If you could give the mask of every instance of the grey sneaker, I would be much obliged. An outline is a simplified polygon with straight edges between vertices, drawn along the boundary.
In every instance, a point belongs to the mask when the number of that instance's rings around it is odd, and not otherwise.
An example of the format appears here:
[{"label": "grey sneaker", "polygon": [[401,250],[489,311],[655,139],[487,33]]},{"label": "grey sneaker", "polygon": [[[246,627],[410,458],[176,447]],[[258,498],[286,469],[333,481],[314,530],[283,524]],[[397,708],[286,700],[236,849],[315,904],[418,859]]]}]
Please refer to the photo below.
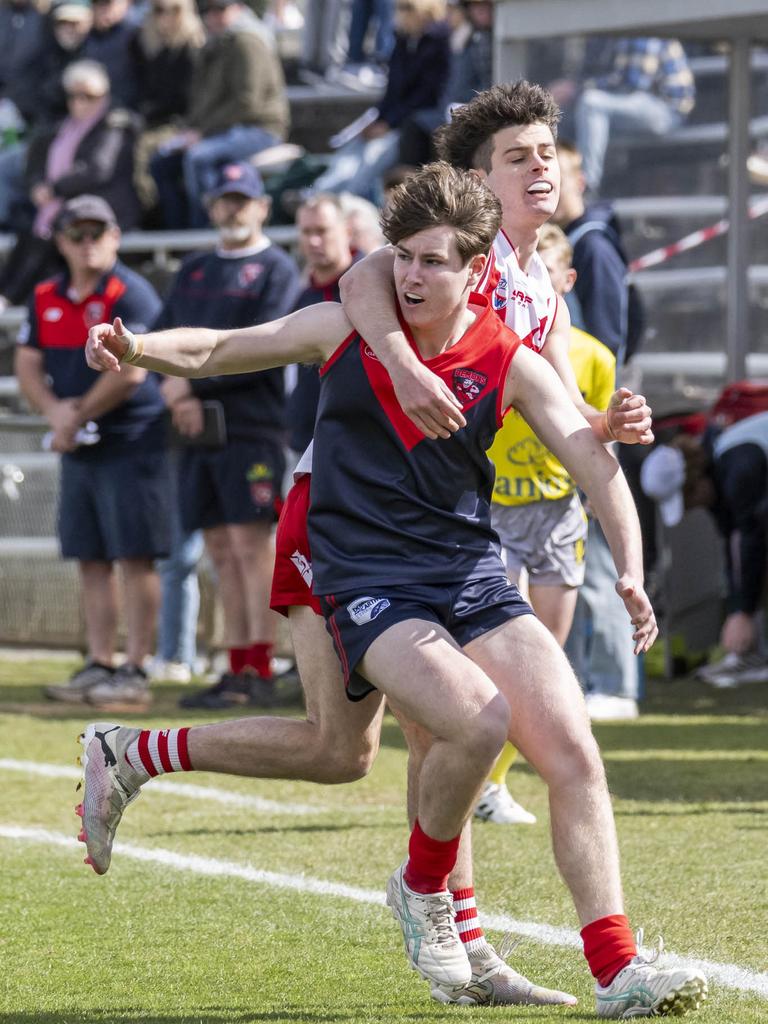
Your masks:
[{"label": "grey sneaker", "polygon": [[636,956],[620,971],[609,985],[604,987],[596,984],[597,1017],[611,1019],[627,1019],[637,1017],[664,1016],[680,1016],[692,1010],[697,1010],[707,997],[708,989],[706,978],[697,969],[683,967],[667,968],[656,967],[655,962],[664,945],[659,939],[659,949],[650,960],[640,955]]},{"label": "grey sneaker", "polygon": [[70,703],[81,703],[85,701],[86,695],[93,687],[109,682],[114,670],[110,667],[90,660],[80,669],[76,670],[65,684],[51,685],[44,687],[43,693],[48,699]]},{"label": "grey sneaker", "polygon": [[82,826],[78,839],[86,844],[87,852],[85,863],[90,864],[98,875],[105,874],[110,865],[113,840],[124,810],[139,794],[141,784],[147,780],[147,774],[135,770],[126,759],[126,751],[139,735],[140,729],[124,727],[111,723],[91,723],[79,737],[83,750],[81,757],[83,775],[79,788],[83,787],[83,801],[74,809],[82,819]]},{"label": "grey sneaker", "polygon": [[142,669],[127,662],[115,670],[111,677],[88,689],[85,700],[90,704],[110,710],[124,711],[140,710],[149,707],[152,699],[147,675]]},{"label": "grey sneaker", "polygon": [[535,985],[508,965],[487,941],[482,948],[469,954],[473,977],[467,986],[457,987],[432,984],[431,997],[444,1004],[473,1005],[576,1005],[577,1000],[575,996],[556,990],[552,990]]},{"label": "grey sneaker", "polygon": [[447,891],[430,894],[420,894],[410,889],[403,879],[404,862],[389,879],[386,892],[386,902],[402,929],[406,952],[411,966],[425,979],[436,984],[454,986],[467,985],[471,979],[471,967],[456,927],[452,895]]},{"label": "grey sneaker", "polygon": [[698,670],[697,677],[715,688],[734,688],[743,684],[768,682],[768,661],[760,654],[753,652],[743,654],[727,653],[720,661],[704,666]]}]

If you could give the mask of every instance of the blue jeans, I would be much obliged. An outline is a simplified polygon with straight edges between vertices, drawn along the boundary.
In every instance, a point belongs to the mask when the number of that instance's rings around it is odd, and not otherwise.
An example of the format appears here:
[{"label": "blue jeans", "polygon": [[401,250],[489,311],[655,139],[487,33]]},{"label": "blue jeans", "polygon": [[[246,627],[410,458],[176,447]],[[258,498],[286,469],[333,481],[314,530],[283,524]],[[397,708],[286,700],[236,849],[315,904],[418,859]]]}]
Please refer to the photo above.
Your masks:
[{"label": "blue jeans", "polygon": [[370,21],[373,17],[376,22],[376,33],[372,59],[381,64],[388,60],[394,44],[393,17],[394,5],[393,0],[353,0],[349,37],[348,53],[347,58],[350,63],[363,63],[365,59],[364,43]]},{"label": "blue jeans", "polygon": [[354,139],[336,153],[329,167],[313,184],[313,191],[322,192],[340,192],[347,191],[367,199],[379,205],[382,198],[380,180],[382,174],[396,163],[398,158],[400,135],[399,131],[393,130],[379,138],[366,141],[361,135]]},{"label": "blue jeans", "polygon": [[629,93],[611,93],[598,89],[586,89],[579,97],[575,106],[574,113],[577,146],[583,156],[583,169],[588,186],[595,192],[599,191],[603,175],[606,152],[611,135],[625,135],[644,134],[654,136],[661,136],[671,133],[681,122],[682,116],[659,97],[640,91]]},{"label": "blue jeans", "polygon": [[205,548],[202,531],[187,532],[182,528],[178,498],[178,454],[172,450],[170,457],[172,462],[171,483],[169,488],[172,492],[172,509],[170,518],[171,550],[169,557],[158,562],[157,567],[161,584],[161,604],[159,616],[157,649],[159,657],[165,661],[181,662],[193,667],[196,659],[196,640],[199,606],[199,592],[196,568]]},{"label": "blue jeans", "polygon": [[615,591],[616,572],[608,544],[597,520],[590,519],[587,545],[585,582],[580,589],[573,624],[565,648],[578,679],[586,691],[607,695],[638,699],[640,688],[640,660],[633,652],[632,629],[624,604]]},{"label": "blue jeans", "polygon": [[160,147],[150,161],[150,171],[157,185],[160,207],[166,227],[170,229],[200,228],[208,226],[209,219],[203,203],[205,194],[214,188],[217,182],[217,171],[223,164],[247,159],[254,154],[279,143],[279,138],[257,126],[237,125],[223,133],[204,138],[185,150],[177,148],[171,143]]}]

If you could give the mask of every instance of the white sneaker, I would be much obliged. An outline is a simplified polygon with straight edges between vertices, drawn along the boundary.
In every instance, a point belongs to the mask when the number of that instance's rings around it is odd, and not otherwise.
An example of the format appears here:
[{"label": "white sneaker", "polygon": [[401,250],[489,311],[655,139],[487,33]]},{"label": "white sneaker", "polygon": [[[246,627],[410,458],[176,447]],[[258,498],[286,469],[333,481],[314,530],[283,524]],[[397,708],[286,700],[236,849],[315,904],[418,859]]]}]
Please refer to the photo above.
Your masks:
[{"label": "white sneaker", "polygon": [[597,1016],[601,1018],[618,1019],[657,1016],[680,1016],[691,1010],[696,1010],[706,1000],[708,991],[706,979],[702,973],[692,968],[660,968],[655,966],[655,961],[663,947],[661,940],[659,950],[651,960],[636,955],[605,988],[596,983]]},{"label": "white sneaker", "polygon": [[481,820],[497,824],[535,824],[537,820],[535,816],[516,802],[505,785],[490,782],[486,782],[474,810],[474,816]]},{"label": "white sneaker", "polygon": [[743,684],[768,682],[768,661],[760,654],[752,652],[743,654],[728,653],[719,661],[702,667],[697,673],[697,677],[715,688],[734,688]]},{"label": "white sneaker", "polygon": [[639,708],[636,699],[595,692],[586,694],[585,700],[589,716],[592,721],[606,721],[633,720],[639,718]]},{"label": "white sneaker", "polygon": [[124,727],[111,723],[91,723],[79,737],[83,750],[80,760],[84,775],[78,788],[83,788],[83,801],[74,809],[82,819],[82,827],[78,839],[86,844],[87,854],[85,861],[100,875],[106,873],[110,865],[113,840],[124,810],[139,794],[141,784],[148,779],[146,773],[136,771],[128,763],[124,753],[139,734],[140,729]]},{"label": "white sneaker", "polygon": [[187,684],[191,682],[192,676],[192,669],[188,664],[178,661],[166,661],[158,656],[150,659],[144,668],[151,681],[163,681],[181,684]]},{"label": "white sneaker", "polygon": [[411,966],[425,979],[436,984],[452,986],[464,986],[470,982],[472,974],[470,963],[456,927],[451,893],[447,891],[430,894],[422,894],[412,891],[405,882],[403,877],[406,861],[393,874],[387,883],[386,902],[402,929],[406,953]]},{"label": "white sneaker", "polygon": [[575,996],[556,990],[552,990],[535,985],[508,965],[487,941],[481,948],[469,954],[472,976],[470,983],[462,988],[433,984],[431,988],[431,997],[444,1004],[473,1005],[576,1005],[577,1000]]}]

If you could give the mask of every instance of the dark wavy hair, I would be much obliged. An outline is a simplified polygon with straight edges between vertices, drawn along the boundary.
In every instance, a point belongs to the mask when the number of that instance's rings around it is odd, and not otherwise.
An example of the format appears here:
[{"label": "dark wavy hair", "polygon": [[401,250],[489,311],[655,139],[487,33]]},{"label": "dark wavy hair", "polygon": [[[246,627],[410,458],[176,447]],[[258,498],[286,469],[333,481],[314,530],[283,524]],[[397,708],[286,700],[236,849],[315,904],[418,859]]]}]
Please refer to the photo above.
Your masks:
[{"label": "dark wavy hair", "polygon": [[389,242],[395,245],[422,230],[443,225],[454,228],[457,249],[465,265],[473,256],[488,252],[501,224],[501,203],[486,185],[473,173],[455,168],[444,162],[436,162],[427,165],[393,190],[381,220],[383,233]]},{"label": "dark wavy hair", "polygon": [[506,127],[517,125],[543,124],[550,128],[555,138],[561,111],[551,94],[540,86],[521,79],[515,82],[496,85],[478,94],[471,101],[454,109],[451,121],[437,130],[434,139],[438,156],[456,167],[467,169],[478,168],[490,173],[495,134]]}]

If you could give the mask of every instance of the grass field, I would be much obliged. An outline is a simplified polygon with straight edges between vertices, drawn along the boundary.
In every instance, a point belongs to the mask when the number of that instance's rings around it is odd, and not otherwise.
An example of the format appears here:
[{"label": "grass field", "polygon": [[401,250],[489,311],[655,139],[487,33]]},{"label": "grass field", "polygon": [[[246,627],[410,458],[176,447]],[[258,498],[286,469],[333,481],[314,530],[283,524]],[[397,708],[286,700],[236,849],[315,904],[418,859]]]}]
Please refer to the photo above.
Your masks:
[{"label": "grass field", "polygon": [[[545,789],[524,765],[514,767],[510,782],[514,794],[540,818],[536,827],[477,826],[475,840],[478,901],[496,940],[507,927],[527,935],[514,953],[514,966],[542,983],[573,991],[581,1000],[575,1009],[441,1007],[429,999],[427,986],[406,968],[398,929],[381,903],[386,879],[404,854],[404,751],[400,733],[391,718],[385,724],[382,749],[373,774],[357,785],[333,788],[192,774],[152,783],[125,815],[111,871],[101,879],[82,863],[83,847],[75,842],[76,737],[87,716],[41,700],[39,684],[61,678],[74,664],[63,660],[26,661],[0,660],[0,957],[0,1024],[102,1024],[140,1021],[146,1024],[287,1024],[370,1021],[577,1021],[593,1019],[592,982],[580,953],[571,943],[578,923],[550,856]],[[638,722],[597,727],[615,800],[630,918],[645,929],[647,945],[661,932],[670,954],[713,962],[710,1000],[699,1017],[710,1024],[764,1024],[768,1016],[768,685],[718,694],[686,681],[652,685],[647,713]],[[180,688],[160,687],[152,714],[136,717],[146,725],[195,724],[215,717],[201,713],[182,716],[175,704]]]}]

